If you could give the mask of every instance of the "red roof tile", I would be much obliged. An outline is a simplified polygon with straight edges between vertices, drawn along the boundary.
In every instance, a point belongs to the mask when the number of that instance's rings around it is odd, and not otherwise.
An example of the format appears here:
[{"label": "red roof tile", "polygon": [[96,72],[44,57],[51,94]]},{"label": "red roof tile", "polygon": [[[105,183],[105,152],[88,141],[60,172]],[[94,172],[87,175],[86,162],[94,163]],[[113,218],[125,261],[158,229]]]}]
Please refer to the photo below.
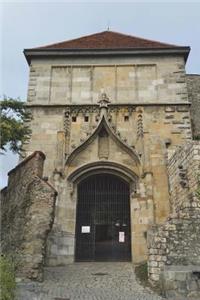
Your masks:
[{"label": "red roof tile", "polygon": [[104,32],[97,33],[90,35],[85,36],[75,39],[65,41],[41,47],[35,48],[33,49],[53,49],[109,49],[135,49],[148,48],[152,49],[161,48],[172,48],[178,46],[174,45],[158,42],[137,37],[116,32],[110,31],[102,31]]}]

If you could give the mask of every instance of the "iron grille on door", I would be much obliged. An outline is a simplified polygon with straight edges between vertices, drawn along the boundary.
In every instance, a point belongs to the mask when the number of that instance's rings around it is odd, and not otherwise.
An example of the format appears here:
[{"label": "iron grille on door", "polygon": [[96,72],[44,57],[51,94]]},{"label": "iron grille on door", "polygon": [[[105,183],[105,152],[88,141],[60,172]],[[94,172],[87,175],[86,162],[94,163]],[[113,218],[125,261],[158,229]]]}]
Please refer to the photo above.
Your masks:
[{"label": "iron grille on door", "polygon": [[118,177],[110,174],[99,174],[95,175],[89,176],[78,185],[78,199],[77,210],[76,233],[76,261],[127,261],[131,260],[130,231],[130,211],[129,188],[129,184]]}]

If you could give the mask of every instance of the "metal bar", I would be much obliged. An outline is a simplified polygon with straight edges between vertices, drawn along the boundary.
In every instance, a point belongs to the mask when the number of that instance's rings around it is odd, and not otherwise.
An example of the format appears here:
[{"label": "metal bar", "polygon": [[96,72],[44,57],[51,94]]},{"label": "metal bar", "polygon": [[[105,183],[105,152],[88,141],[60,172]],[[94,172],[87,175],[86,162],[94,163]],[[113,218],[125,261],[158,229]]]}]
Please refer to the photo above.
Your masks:
[{"label": "metal bar", "polygon": [[[96,175],[90,176],[81,182],[78,187],[77,223],[76,238],[76,260],[81,261],[106,260],[130,260],[131,257],[130,252],[130,219],[129,184],[125,182],[117,176],[109,174],[98,174]],[[90,233],[83,233],[81,230],[82,226],[90,226]],[[124,242],[119,242],[119,231],[124,232],[125,238]]]}]

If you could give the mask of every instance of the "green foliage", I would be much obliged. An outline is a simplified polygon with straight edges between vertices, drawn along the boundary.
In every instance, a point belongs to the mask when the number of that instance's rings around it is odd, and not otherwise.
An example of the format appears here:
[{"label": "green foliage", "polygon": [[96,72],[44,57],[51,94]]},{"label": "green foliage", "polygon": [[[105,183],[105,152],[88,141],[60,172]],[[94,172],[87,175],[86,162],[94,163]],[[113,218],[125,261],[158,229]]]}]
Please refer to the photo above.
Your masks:
[{"label": "green foliage", "polygon": [[26,108],[23,102],[18,99],[14,99],[5,97],[0,102],[1,109],[0,112],[1,141],[0,147],[3,152],[7,151],[6,150],[6,145],[13,153],[23,153],[23,144],[29,140],[31,132],[29,128],[28,123],[31,119],[31,114]]},{"label": "green foliage", "polygon": [[145,287],[147,287],[154,291],[156,294],[161,295],[162,293],[161,287],[159,283],[153,284],[149,282],[148,277],[148,265],[146,261],[142,262],[135,267],[135,274],[137,279],[140,283],[142,285]]},{"label": "green foliage", "polygon": [[148,269],[147,262],[144,262],[140,264],[135,267],[135,272],[136,276],[142,284],[147,285],[148,279]]},{"label": "green foliage", "polygon": [[13,261],[7,257],[1,256],[0,259],[0,285],[1,289],[0,294],[0,300],[12,300],[16,297],[14,295],[15,293],[15,289],[16,285],[15,280],[15,267]]},{"label": "green foliage", "polygon": [[196,135],[192,138],[195,140],[200,140],[200,135]]}]

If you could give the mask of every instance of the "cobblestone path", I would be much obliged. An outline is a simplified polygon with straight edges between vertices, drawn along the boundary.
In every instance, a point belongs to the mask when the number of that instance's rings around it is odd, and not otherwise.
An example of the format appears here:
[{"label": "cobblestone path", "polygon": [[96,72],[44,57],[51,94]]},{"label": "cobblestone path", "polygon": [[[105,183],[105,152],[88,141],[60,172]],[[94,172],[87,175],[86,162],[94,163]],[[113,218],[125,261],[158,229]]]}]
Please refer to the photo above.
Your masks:
[{"label": "cobblestone path", "polygon": [[17,296],[17,300],[161,300],[162,298],[155,294],[150,290],[139,285],[135,278],[133,267],[131,263],[76,263],[68,265],[67,267],[45,268],[45,279],[43,283],[37,283],[33,282],[29,283],[22,283],[18,284]]}]

